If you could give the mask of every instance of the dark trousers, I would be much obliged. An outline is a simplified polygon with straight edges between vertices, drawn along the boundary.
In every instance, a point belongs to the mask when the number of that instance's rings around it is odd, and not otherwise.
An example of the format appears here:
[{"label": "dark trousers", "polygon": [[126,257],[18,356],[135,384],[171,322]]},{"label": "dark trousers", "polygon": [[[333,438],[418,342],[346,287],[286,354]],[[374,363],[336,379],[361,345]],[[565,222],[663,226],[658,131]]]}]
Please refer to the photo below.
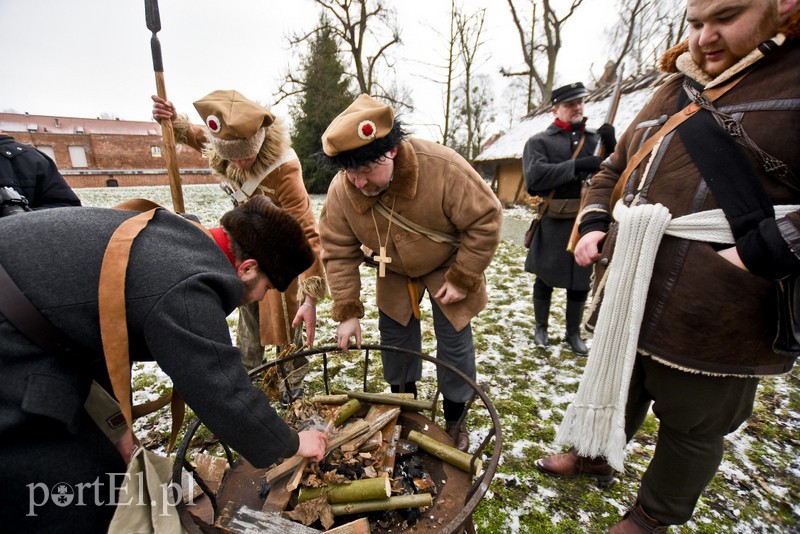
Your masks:
[{"label": "dark trousers", "polygon": [[638,355],[632,374],[626,410],[626,434],[629,441],[644,421],[651,403],[655,414],[660,422],[654,455],[641,480],[638,496],[639,502],[647,514],[664,524],[674,525],[686,523],[691,517],[698,499],[717,471],[723,455],[723,437],[737,429],[751,414],[759,378],[718,377],[681,371],[657,362],[646,356]]},{"label": "dark trousers", "polygon": [[[432,297],[431,299],[434,327],[437,343],[437,358],[452,365],[474,381],[476,377],[475,353],[470,323],[460,331],[456,331]],[[379,327],[382,344],[419,352],[422,348],[420,321],[412,316],[406,327],[379,311]],[[422,360],[391,351],[382,351],[383,372],[385,381],[396,386],[420,380],[422,371]],[[438,386],[444,397],[450,401],[461,403],[466,402],[472,394],[472,388],[460,378],[442,368],[437,374]]]}]

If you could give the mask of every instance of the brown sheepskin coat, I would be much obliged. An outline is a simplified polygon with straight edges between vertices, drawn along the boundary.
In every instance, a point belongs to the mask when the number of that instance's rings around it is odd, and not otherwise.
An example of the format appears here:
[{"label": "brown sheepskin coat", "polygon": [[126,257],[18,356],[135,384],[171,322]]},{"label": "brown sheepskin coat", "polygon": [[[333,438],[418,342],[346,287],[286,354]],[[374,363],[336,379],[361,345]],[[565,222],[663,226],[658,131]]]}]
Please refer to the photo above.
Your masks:
[{"label": "brown sheepskin coat", "polygon": [[[288,137],[282,124],[278,118],[266,131],[266,136],[254,166],[245,171],[236,168],[216,153],[212,145],[208,143],[207,131],[205,126],[190,124],[186,117],[179,117],[175,124],[176,140],[203,152],[208,158],[211,169],[220,181],[238,187],[254,176],[264,178],[252,195],[264,195],[293,216],[302,226],[316,257],[315,263],[306,271],[282,294],[276,290],[269,290],[259,305],[261,338],[262,345],[282,345],[287,343],[287,333],[298,308],[298,295],[308,294],[319,300],[325,297],[327,291],[322,262],[320,258],[321,247],[317,226],[310,199],[303,183],[301,166],[298,159],[292,159],[282,164],[267,175],[266,170],[282,158],[290,148]],[[285,313],[282,298],[286,300],[287,308]]]},{"label": "brown sheepskin coat", "polygon": [[[795,359],[774,353],[771,345],[776,333],[775,279],[800,273],[800,211],[781,219],[763,220],[751,242],[763,244],[757,258],[751,251],[736,246],[743,262],[758,274],[741,269],[720,256],[710,243],[665,236],[660,246],[648,292],[638,349],[669,365],[692,372],[726,375],[763,375],[790,371]],[[586,199],[585,214],[610,213],[610,195],[627,163],[645,139],[659,130],[653,120],[675,113],[685,75],[709,88],[748,70],[747,76],[714,104],[722,111],[740,116],[741,125],[760,148],[787,164],[797,180],[800,175],[800,26],[800,10],[796,10],[776,40],[782,46],[764,57],[756,51],[714,79],[709,78],[692,60],[685,42],[663,58],[662,69],[677,73],[660,88],[625,131],[608,163],[594,178]],[[641,202],[666,206],[674,218],[720,207],[675,131],[643,161],[628,183],[621,199],[629,206],[637,193]],[[763,171],[762,166],[747,152],[773,205],[800,204],[800,193]],[[594,280],[601,280],[609,260],[613,264],[615,228],[612,224]]]},{"label": "brown sheepskin coat", "polygon": [[488,301],[484,272],[490,263],[499,244],[502,219],[502,205],[482,178],[463,158],[451,149],[429,141],[409,139],[401,143],[396,157],[394,178],[387,190],[377,197],[366,197],[340,172],[332,181],[320,220],[320,231],[323,247],[323,258],[334,303],[333,318],[337,321],[363,316],[363,305],[360,299],[361,284],[359,266],[363,260],[362,244],[376,252],[386,243],[389,221],[377,212],[371,209],[379,198],[397,213],[423,227],[448,234],[460,240],[460,246],[437,243],[426,237],[392,224],[388,237],[387,255],[393,259],[387,267],[386,276],[377,278],[377,302],[379,309],[401,324],[407,324],[413,312],[407,283],[410,278],[414,280],[421,295],[426,287],[433,296],[447,280],[467,291],[467,297],[459,302],[441,306],[443,312],[457,330],[463,329]]}]

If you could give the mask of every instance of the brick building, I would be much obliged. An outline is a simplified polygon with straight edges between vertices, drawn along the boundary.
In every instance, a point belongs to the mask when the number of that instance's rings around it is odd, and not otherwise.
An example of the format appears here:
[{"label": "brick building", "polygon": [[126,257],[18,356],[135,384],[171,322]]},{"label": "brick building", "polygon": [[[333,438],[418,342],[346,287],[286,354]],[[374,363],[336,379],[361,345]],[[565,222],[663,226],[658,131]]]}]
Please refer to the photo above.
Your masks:
[{"label": "brick building", "polygon": [[[155,122],[78,118],[22,114],[0,113],[0,130],[12,135],[18,142],[34,146],[54,160],[61,173],[72,188],[157,185],[169,185],[165,160],[162,156],[163,148],[160,125]],[[177,145],[177,159],[183,184],[216,183],[208,167],[207,159],[191,148]]]}]

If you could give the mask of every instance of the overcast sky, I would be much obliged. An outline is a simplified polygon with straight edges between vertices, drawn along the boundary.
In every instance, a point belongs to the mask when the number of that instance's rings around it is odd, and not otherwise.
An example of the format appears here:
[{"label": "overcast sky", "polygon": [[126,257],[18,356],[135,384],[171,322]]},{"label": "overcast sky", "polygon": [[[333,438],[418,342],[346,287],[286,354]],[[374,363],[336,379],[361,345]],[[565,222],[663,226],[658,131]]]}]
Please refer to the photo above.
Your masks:
[{"label": "overcast sky", "polygon": [[[6,69],[0,76],[0,111],[44,115],[90,117],[111,114],[125,120],[150,120],[150,95],[156,93],[149,42],[151,34],[145,25],[144,0],[0,0],[0,34],[3,38]],[[250,98],[268,106],[280,116],[288,117],[286,104],[274,105],[279,86],[290,65],[297,65],[297,59],[288,46],[287,35],[314,27],[319,15],[313,0],[163,0],[159,2],[162,28],[158,35],[162,47],[167,94],[180,110],[199,122],[191,103],[215,89],[236,89]],[[416,111],[403,117],[414,134],[436,140],[443,113],[442,87],[427,79],[436,74],[433,65],[443,63],[445,42],[436,32],[449,32],[449,0],[387,0],[397,11],[403,45],[391,48],[399,81],[411,87]],[[614,0],[586,0],[565,28],[564,46],[559,57],[557,84],[580,80],[591,81],[590,64],[595,77],[601,73],[608,51],[604,30],[615,22]],[[466,0],[466,4],[487,8],[484,52],[488,59],[478,70],[493,77],[496,106],[503,107],[503,90],[509,81],[498,74],[499,67],[519,67],[521,54],[518,38],[505,0]]]}]

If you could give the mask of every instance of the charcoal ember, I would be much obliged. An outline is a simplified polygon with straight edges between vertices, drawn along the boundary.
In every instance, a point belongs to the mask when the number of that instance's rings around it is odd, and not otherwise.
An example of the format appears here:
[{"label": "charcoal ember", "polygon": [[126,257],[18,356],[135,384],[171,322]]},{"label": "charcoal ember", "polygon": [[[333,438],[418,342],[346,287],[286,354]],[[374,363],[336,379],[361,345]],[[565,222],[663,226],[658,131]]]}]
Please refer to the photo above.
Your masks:
[{"label": "charcoal ember", "polygon": [[264,479],[259,482],[258,492],[259,498],[265,499],[269,493],[271,489],[271,484],[266,482]]},{"label": "charcoal ember", "polygon": [[419,446],[416,444],[407,440],[401,439],[397,441],[396,452],[396,456],[398,459],[406,457],[411,455],[415,455],[419,451]]},{"label": "charcoal ember", "polygon": [[355,480],[363,477],[364,471],[363,467],[357,464],[352,465],[340,465],[336,466],[336,473],[340,475],[344,476],[351,480]]}]

